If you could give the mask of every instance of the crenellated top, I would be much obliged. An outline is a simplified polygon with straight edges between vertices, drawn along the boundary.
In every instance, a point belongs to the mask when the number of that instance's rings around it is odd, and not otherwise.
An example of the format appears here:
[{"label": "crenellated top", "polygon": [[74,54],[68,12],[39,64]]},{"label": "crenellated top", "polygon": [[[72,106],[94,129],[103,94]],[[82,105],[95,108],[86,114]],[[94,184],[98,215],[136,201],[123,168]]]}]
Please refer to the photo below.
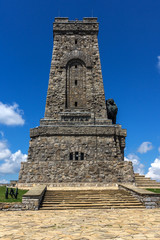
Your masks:
[{"label": "crenellated top", "polygon": [[75,34],[73,33],[79,34],[77,33],[83,34],[87,34],[85,33],[92,34],[98,34],[99,28],[99,23],[97,22],[97,18],[92,18],[94,17],[88,18],[83,18],[83,20],[79,20],[77,19],[72,21],[67,18],[61,17],[57,18],[55,18],[55,22],[53,24],[53,31],[54,35],[57,34]]}]

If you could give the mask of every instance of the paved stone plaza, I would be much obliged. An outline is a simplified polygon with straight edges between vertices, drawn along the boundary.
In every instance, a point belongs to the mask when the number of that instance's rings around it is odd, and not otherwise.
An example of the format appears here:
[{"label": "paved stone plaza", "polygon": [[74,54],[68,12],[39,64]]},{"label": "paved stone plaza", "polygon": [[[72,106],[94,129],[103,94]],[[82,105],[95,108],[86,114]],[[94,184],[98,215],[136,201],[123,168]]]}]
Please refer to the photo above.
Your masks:
[{"label": "paved stone plaza", "polygon": [[52,211],[40,211],[36,212],[32,211],[22,212],[0,212],[0,239],[5,240],[16,239],[20,240],[25,239],[43,239],[47,240],[51,239],[56,240],[97,240],[116,239],[118,240],[123,239],[127,240],[132,239],[147,239],[151,240],[156,239],[160,239],[160,209],[128,210],[110,209],[112,210],[99,210],[74,210]]}]

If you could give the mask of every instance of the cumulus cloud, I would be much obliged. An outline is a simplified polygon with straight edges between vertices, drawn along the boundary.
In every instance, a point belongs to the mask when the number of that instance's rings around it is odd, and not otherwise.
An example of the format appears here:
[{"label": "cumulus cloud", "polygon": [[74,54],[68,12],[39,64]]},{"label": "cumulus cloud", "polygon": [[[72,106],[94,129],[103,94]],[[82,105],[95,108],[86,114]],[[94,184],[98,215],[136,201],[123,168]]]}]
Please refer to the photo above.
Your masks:
[{"label": "cumulus cloud", "polygon": [[130,161],[134,164],[133,165],[134,172],[141,174],[144,174],[144,165],[140,163],[140,160],[138,156],[134,154],[130,154],[128,155],[126,156],[128,157],[124,157],[124,160],[126,161]]},{"label": "cumulus cloud", "polygon": [[158,60],[157,67],[160,72],[160,56],[157,56]]},{"label": "cumulus cloud", "polygon": [[152,164],[151,162],[151,166],[148,170],[148,172],[145,176],[150,178],[156,180],[160,181],[160,158],[156,158]]},{"label": "cumulus cloud", "polygon": [[7,144],[6,141],[0,141],[0,160],[3,160],[9,157],[11,154],[10,150],[7,148]]},{"label": "cumulus cloud", "polygon": [[0,141],[0,159],[2,162],[2,164],[0,166],[0,173],[3,174],[9,174],[18,173],[20,169],[20,164],[23,160],[24,163],[27,159],[27,155],[22,153],[21,150],[16,151],[18,152],[13,153],[9,150],[6,142],[4,141]]},{"label": "cumulus cloud", "polygon": [[23,113],[19,108],[19,107],[16,103],[12,105],[4,104],[1,102],[0,103],[0,124],[2,124],[10,126],[12,125],[13,126],[20,125],[24,125],[24,121],[25,122],[23,118],[22,117],[22,113]]},{"label": "cumulus cloud", "polygon": [[0,184],[5,184],[9,183],[9,181],[5,179],[0,179]]},{"label": "cumulus cloud", "polygon": [[152,143],[150,142],[143,142],[139,147],[137,151],[142,154],[147,152],[153,149]]}]

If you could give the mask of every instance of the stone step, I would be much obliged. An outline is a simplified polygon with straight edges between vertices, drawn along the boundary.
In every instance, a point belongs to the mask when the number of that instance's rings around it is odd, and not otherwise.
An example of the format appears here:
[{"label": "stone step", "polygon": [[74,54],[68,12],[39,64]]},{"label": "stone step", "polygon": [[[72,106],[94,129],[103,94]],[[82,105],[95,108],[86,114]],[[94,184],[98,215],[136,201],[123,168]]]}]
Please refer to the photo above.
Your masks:
[{"label": "stone step", "polygon": [[144,175],[138,175],[136,176],[135,174],[135,179],[142,179],[140,178],[144,179],[142,178],[148,179],[152,179],[148,177],[147,177]]},{"label": "stone step", "polygon": [[144,209],[146,208],[142,205],[143,206],[107,206],[101,207],[103,206],[97,207],[92,207],[92,208],[90,207],[86,208],[88,207],[83,208],[85,207],[75,207],[77,208],[73,207],[43,207],[39,210],[68,210],[83,209]]},{"label": "stone step", "polygon": [[152,180],[152,179],[148,177],[144,177],[146,176],[144,175],[135,174],[135,179],[146,179],[151,181],[155,181],[156,183],[156,180]]},{"label": "stone step", "polygon": [[72,198],[68,199],[70,198],[66,199],[67,198],[60,199],[56,198],[58,199],[50,198],[46,198],[43,200],[48,201],[59,201],[57,202],[66,201],[74,201],[79,202],[83,201],[87,202],[89,201],[93,202],[102,201],[119,201],[117,200],[122,201],[132,201],[136,199],[132,197],[128,198],[124,198],[122,197],[120,198],[101,198],[95,199],[87,198],[89,199],[84,198],[80,199],[76,198]]},{"label": "stone step", "polygon": [[119,197],[117,198],[118,197],[103,198],[95,198],[97,199],[93,198],[71,198],[73,197],[69,198],[64,198],[66,197],[62,198],[53,198],[53,197],[51,198],[45,197],[45,200],[54,201],[65,201],[63,200],[68,201],[108,201],[123,200],[130,200],[128,201],[135,199],[132,197]]},{"label": "stone step", "polygon": [[138,184],[151,184],[154,185],[152,184],[156,185],[160,185],[160,183],[149,181],[139,181],[135,183]]},{"label": "stone step", "polygon": [[[85,197],[89,197],[96,198],[97,196],[104,197],[102,196],[106,196],[109,197],[114,195],[112,194],[92,194],[94,195],[88,194],[83,194],[85,195],[79,194],[80,195],[74,194],[64,194],[62,195],[58,194],[60,195],[48,194],[45,196],[54,197],[62,197],[67,196],[65,197],[70,196],[76,197],[74,196]],[[118,195],[114,194],[116,196],[120,196],[122,195]]]},{"label": "stone step", "polygon": [[[90,196],[89,195],[93,196],[97,196],[97,194],[101,196],[102,195],[106,195],[104,196],[108,195],[109,196],[115,194],[115,195],[119,195],[123,194],[124,190],[122,193],[122,191],[117,193],[118,190],[111,192],[107,191],[109,192],[102,192],[104,193],[100,192],[96,191],[98,192],[88,192],[87,189],[85,193],[82,193],[78,191],[76,193],[71,191],[65,192],[66,193],[61,192],[63,193],[58,193],[54,191],[52,192],[48,192],[47,190],[46,195],[46,196],[49,195],[59,196],[68,195],[68,194],[71,195],[78,195],[78,196],[82,195],[82,196],[86,195]],[[130,194],[126,192],[126,195],[130,195]]]},{"label": "stone step", "polygon": [[160,188],[160,183],[155,180],[149,179],[151,178],[147,178],[143,175],[139,175],[138,173],[135,173],[135,182],[137,187],[144,188]]},{"label": "stone step", "polygon": [[138,182],[137,181],[136,186],[139,185],[143,185],[148,184],[149,185],[160,186],[160,184],[159,183],[147,182]]},{"label": "stone step", "polygon": [[85,201],[80,201],[82,202],[78,201],[80,202],[74,201],[64,201],[66,200],[62,201],[49,201],[45,200],[44,202],[43,200],[43,203],[52,204],[52,203],[56,204],[57,202],[57,204],[66,203],[75,204],[73,203],[83,204],[87,203],[85,204],[100,203],[118,203],[116,202],[121,203],[126,203],[124,202],[129,203],[139,203],[139,201],[137,200],[132,200],[126,201],[128,200],[123,201],[125,200],[120,200],[106,201],[95,201],[97,202],[93,201],[95,202],[87,201],[89,202]]},{"label": "stone step", "polygon": [[103,190],[99,191],[93,190],[85,190],[81,191],[77,190],[73,191],[51,191],[51,190],[46,192],[41,208],[42,210],[71,209],[90,209],[88,208],[94,209],[92,208],[98,209],[103,208],[101,209],[122,208],[135,208],[139,207],[141,208],[145,208],[141,202],[140,202],[129,193],[123,190]]},{"label": "stone step", "polygon": [[118,202],[114,201],[116,202],[105,202],[101,203],[101,202],[96,203],[90,202],[92,203],[81,202],[83,203],[78,202],[80,203],[74,202],[67,202],[69,203],[65,202],[61,203],[49,202],[44,202],[42,205],[42,207],[47,206],[110,206],[125,205],[133,205],[131,206],[143,205],[139,202]]},{"label": "stone step", "polygon": [[77,201],[111,201],[119,199],[120,200],[130,200],[134,199],[132,197],[128,198],[124,198],[120,197],[118,198],[99,198],[95,199],[91,198],[79,198],[81,199],[77,198],[45,198],[45,200],[54,201],[64,201],[62,200],[68,201],[72,200]]},{"label": "stone step", "polygon": [[154,180],[143,178],[139,178],[141,179],[134,179],[137,181],[147,181],[156,182],[158,181]]},{"label": "stone step", "polygon": [[152,182],[157,183],[157,181],[148,179],[139,179],[135,181],[138,182]]},{"label": "stone step", "polygon": [[150,177],[145,177],[145,175],[135,175],[135,178],[148,178]]},{"label": "stone step", "polygon": [[143,177],[135,177],[136,180],[144,180],[155,181],[156,183],[156,180],[153,180],[149,178]]},{"label": "stone step", "polygon": [[[111,203],[101,204],[93,204],[95,203],[89,204],[82,204],[78,203],[80,204],[62,204],[56,205],[55,203],[54,207],[93,207],[108,206],[112,207],[115,206],[141,206],[141,203],[133,203],[135,204],[131,203],[122,203],[124,204],[119,203],[109,204]],[[42,203],[42,207],[53,206],[53,205],[48,204],[44,203],[43,205]]]},{"label": "stone step", "polygon": [[135,173],[135,177],[138,176],[142,177],[140,176],[144,177],[143,176],[145,177],[145,175],[142,175],[138,173]]}]

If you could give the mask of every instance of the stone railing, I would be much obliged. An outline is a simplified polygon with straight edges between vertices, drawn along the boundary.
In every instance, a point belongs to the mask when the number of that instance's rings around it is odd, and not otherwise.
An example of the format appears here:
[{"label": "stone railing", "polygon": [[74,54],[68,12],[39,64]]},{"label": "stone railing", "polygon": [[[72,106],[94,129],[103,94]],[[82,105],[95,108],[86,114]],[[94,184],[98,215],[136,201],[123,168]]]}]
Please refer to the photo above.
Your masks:
[{"label": "stone railing", "polygon": [[24,194],[22,198],[23,210],[38,210],[42,201],[47,188],[47,186],[45,185],[38,185],[32,188],[26,193]]},{"label": "stone railing", "polygon": [[156,193],[140,188],[137,187],[132,185],[124,184],[118,184],[118,188],[126,191],[132,194],[132,196],[133,196],[143,203],[146,208],[160,208],[160,194]]}]

